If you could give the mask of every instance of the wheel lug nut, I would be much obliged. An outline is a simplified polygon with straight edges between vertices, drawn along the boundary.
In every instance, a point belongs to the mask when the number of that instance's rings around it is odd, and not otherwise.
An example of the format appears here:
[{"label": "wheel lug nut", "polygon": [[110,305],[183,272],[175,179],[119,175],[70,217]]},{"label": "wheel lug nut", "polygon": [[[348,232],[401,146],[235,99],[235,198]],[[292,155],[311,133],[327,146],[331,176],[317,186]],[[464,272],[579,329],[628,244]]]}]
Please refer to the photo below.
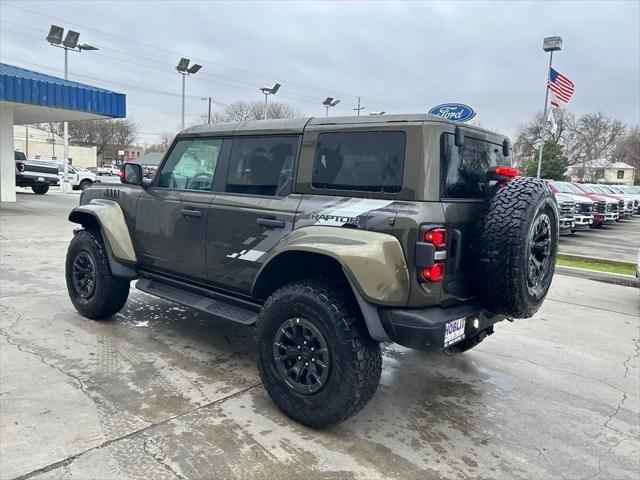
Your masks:
[{"label": "wheel lug nut", "polygon": [[305,346],[307,343],[306,339],[303,343]]},{"label": "wheel lug nut", "polygon": [[310,350],[313,351],[314,351],[314,347],[311,347]]},{"label": "wheel lug nut", "polygon": [[302,360],[300,359],[303,357],[299,356],[297,358],[298,360]]},{"label": "wheel lug nut", "polygon": [[297,349],[300,350],[301,348],[300,344],[299,346],[298,344]]},{"label": "wheel lug nut", "polygon": [[308,362],[305,362],[305,366],[308,366]]},{"label": "wheel lug nut", "polygon": [[315,362],[315,358],[312,358],[312,362]]}]

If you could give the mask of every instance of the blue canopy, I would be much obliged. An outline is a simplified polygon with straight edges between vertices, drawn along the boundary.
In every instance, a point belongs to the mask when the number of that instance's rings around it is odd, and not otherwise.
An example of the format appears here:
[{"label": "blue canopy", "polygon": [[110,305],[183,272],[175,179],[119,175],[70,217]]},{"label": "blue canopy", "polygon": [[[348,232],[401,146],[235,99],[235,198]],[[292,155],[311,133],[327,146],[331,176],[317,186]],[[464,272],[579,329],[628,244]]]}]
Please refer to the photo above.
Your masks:
[{"label": "blue canopy", "polygon": [[2,63],[0,63],[0,102],[12,102],[67,110],[114,118],[126,118],[126,95],[108,90],[60,78]]}]

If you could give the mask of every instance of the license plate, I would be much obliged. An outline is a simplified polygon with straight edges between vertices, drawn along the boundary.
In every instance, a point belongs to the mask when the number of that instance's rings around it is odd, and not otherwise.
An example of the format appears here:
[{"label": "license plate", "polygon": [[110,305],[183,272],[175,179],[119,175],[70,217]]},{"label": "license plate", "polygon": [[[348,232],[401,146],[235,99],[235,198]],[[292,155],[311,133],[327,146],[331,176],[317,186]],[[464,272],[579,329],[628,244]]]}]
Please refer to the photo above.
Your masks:
[{"label": "license plate", "polygon": [[450,346],[464,339],[465,337],[465,331],[466,319],[464,318],[451,321],[445,324],[444,329],[444,347]]},{"label": "license plate", "polygon": [[44,177],[39,177],[38,176],[37,181],[42,182],[44,182]]}]

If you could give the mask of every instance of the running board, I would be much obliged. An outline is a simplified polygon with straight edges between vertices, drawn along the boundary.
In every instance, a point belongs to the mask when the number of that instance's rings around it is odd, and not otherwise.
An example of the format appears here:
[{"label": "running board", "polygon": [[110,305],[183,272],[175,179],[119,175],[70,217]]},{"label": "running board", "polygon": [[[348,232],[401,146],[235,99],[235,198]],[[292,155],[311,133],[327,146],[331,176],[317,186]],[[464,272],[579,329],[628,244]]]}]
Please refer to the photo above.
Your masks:
[{"label": "running board", "polygon": [[251,325],[255,323],[257,318],[258,312],[241,306],[231,304],[197,293],[160,282],[152,279],[142,278],[136,284],[136,288],[144,292],[212,315],[221,319],[230,321],[246,325]]}]

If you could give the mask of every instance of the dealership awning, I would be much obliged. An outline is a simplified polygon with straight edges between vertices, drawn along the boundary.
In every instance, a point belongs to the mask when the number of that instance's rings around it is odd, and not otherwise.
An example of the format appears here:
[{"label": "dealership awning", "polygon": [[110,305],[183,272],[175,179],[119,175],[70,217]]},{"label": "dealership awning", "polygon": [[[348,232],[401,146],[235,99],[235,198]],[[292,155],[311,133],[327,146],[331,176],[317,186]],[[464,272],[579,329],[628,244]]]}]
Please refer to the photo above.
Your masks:
[{"label": "dealership awning", "polygon": [[124,118],[126,114],[126,95],[108,90],[64,79],[6,64],[0,62],[0,107],[13,110],[13,123],[17,124],[83,120],[105,118]]},{"label": "dealership awning", "polygon": [[126,95],[94,86],[71,81],[11,65],[0,63],[0,201],[16,201],[13,125],[25,124],[117,118],[124,118],[126,114]]}]

